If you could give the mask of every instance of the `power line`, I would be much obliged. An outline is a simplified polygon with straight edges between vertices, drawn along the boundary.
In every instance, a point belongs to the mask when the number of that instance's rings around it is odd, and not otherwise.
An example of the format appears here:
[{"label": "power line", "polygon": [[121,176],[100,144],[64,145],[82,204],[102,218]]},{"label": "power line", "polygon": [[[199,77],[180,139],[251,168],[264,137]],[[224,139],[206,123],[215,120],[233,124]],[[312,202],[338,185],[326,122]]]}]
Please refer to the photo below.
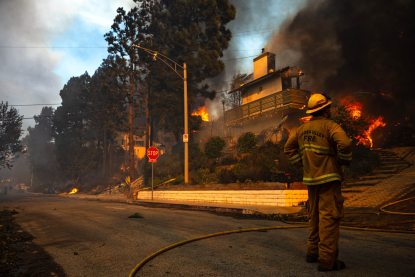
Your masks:
[{"label": "power line", "polygon": [[228,61],[239,60],[243,59],[250,58],[258,56],[259,55],[250,55],[252,56],[239,57],[227,59],[221,60],[224,61]]},{"label": "power line", "polygon": [[58,103],[53,103],[51,104],[20,104],[8,105],[12,107],[25,106],[58,106],[62,104]]}]

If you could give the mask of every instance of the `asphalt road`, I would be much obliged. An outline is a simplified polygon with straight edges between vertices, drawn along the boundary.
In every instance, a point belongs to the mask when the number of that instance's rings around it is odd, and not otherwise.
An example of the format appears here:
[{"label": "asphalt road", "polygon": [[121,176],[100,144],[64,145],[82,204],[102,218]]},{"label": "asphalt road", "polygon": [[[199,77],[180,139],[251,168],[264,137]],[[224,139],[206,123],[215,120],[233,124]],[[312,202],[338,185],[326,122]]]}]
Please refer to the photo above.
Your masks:
[{"label": "asphalt road", "polygon": [[[54,257],[55,261],[63,267],[68,276],[126,276],[137,263],[150,254],[163,247],[178,241],[216,232],[241,228],[274,226],[286,224],[273,221],[245,219],[221,216],[205,212],[145,207],[127,204],[80,200],[41,195],[20,194],[0,197],[0,209],[9,208],[18,210],[17,222],[27,231],[36,237],[34,242],[41,246]],[[307,229],[295,229],[235,234],[196,242],[174,249],[154,259],[141,270],[139,276],[338,276],[415,276],[415,234],[405,234],[379,233],[341,230],[340,258],[346,262],[347,268],[339,272],[323,273],[316,272],[316,264],[307,264],[304,260],[305,239],[307,235]],[[143,218],[127,218],[134,213],[139,213]]]}]

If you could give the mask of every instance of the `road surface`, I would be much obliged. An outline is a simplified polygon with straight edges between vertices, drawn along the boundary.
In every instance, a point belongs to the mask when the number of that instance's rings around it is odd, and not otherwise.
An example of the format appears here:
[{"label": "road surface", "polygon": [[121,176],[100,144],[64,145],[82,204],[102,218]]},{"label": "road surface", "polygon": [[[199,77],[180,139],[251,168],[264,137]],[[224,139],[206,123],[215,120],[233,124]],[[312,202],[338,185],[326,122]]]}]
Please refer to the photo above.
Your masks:
[{"label": "road surface", "polygon": [[[150,254],[165,246],[175,242],[211,233],[242,228],[286,225],[275,221],[232,218],[205,212],[146,207],[117,203],[90,201],[21,193],[7,196],[0,196],[0,208],[16,209],[19,213],[16,220],[24,229],[35,237],[34,241],[52,255],[57,263],[61,265],[68,276],[126,276],[137,263]],[[152,260],[139,272],[141,276],[336,276],[414,276],[415,268],[415,234],[379,233],[341,230],[340,258],[346,262],[347,268],[342,271],[325,274],[317,272],[315,264],[307,264],[304,260],[305,239],[307,235],[307,229],[295,229],[235,234],[192,243],[172,250]],[[139,213],[143,218],[128,218],[135,213]]]}]

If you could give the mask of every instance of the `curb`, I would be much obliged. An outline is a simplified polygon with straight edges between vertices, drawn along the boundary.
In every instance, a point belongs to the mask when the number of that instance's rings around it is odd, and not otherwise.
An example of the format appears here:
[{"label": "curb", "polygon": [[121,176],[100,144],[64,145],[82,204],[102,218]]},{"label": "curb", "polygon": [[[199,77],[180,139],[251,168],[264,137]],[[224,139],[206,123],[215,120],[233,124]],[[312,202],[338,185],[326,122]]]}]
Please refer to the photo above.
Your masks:
[{"label": "curb", "polygon": [[149,201],[137,200],[104,199],[102,198],[85,198],[73,195],[74,196],[58,195],[58,197],[70,198],[82,200],[92,201],[96,201],[112,203],[121,203],[146,207],[157,208],[163,208],[185,210],[210,212],[221,215],[242,217],[246,218],[269,219],[277,219],[289,217],[297,215],[299,213],[282,213],[268,214],[257,211],[252,209],[244,208],[222,207],[206,205],[187,204],[179,203],[170,203]]},{"label": "curb", "polygon": [[133,204],[149,207],[164,208],[168,208],[186,210],[190,210],[205,211],[218,213],[223,214],[229,213],[227,214],[253,215],[268,215],[251,209],[241,208],[236,208],[222,207],[205,205],[187,204],[157,202],[143,201],[138,201],[136,200],[132,202],[135,203]]}]

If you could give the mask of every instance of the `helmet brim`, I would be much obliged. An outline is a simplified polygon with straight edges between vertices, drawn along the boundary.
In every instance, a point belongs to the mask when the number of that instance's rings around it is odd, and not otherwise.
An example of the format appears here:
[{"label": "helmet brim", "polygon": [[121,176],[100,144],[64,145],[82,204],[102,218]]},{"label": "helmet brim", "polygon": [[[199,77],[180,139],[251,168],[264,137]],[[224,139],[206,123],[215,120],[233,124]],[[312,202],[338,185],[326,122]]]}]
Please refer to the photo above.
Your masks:
[{"label": "helmet brim", "polygon": [[308,109],[306,112],[306,114],[311,114],[316,112],[326,107],[331,105],[332,103],[333,102],[329,100],[328,102],[323,105],[320,106],[313,109]]}]

